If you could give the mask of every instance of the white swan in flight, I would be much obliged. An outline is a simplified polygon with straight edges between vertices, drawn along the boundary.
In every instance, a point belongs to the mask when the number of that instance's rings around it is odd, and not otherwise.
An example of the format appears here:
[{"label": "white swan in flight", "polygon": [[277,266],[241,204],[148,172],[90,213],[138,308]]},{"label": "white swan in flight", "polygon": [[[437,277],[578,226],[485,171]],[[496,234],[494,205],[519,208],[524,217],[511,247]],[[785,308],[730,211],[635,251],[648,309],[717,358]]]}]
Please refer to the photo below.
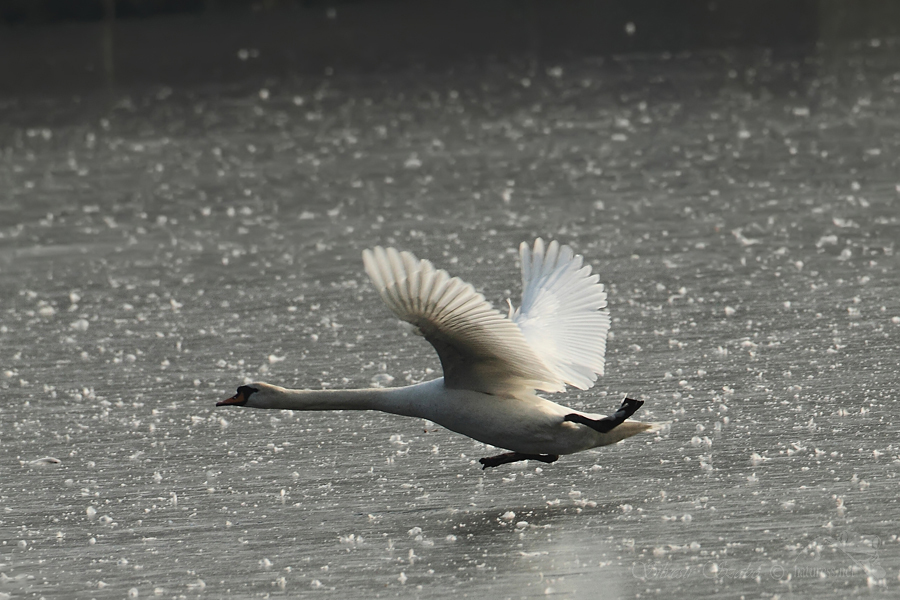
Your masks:
[{"label": "white swan in flight", "polygon": [[544,399],[535,392],[563,392],[567,384],[585,390],[592,387],[598,375],[603,375],[606,339],[610,324],[605,291],[597,276],[570,247],[538,238],[532,248],[523,242],[519,248],[523,282],[522,305],[504,316],[470,285],[408,252],[379,247],[363,252],[364,267],[384,302],[399,318],[413,325],[438,352],[444,377],[408,387],[336,390],[293,390],[261,382],[241,385],[234,396],[216,405],[295,410],[372,410],[427,419],[448,429],[511,452],[480,459],[483,469],[521,460],[538,460],[549,464],[564,455],[614,443],[656,426],[627,420],[644,402],[627,398],[612,416],[584,413]]}]

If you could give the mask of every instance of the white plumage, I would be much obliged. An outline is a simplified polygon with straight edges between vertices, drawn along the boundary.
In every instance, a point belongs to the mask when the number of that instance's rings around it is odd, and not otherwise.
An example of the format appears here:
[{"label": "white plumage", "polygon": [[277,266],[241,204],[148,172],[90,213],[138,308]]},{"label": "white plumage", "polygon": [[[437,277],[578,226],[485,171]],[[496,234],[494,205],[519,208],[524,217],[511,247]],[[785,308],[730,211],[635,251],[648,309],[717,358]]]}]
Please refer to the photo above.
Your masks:
[{"label": "white plumage", "polygon": [[604,371],[606,340],[610,325],[606,294],[600,280],[572,249],[555,241],[545,244],[539,237],[531,248],[523,243],[519,249],[523,282],[522,305],[504,316],[470,285],[408,252],[379,247],[363,252],[364,267],[385,304],[401,319],[411,324],[436,349],[445,375],[442,379],[403,388],[358,390],[290,390],[261,382],[239,387],[237,395],[218,404],[301,410],[355,409],[372,410],[425,418],[476,439],[514,452],[480,460],[485,468],[518,460],[533,459],[551,463],[561,455],[613,443],[654,426],[627,420],[643,402],[627,399],[612,417],[579,412],[540,397],[534,391],[563,392],[567,384],[586,391]]},{"label": "white plumage", "polygon": [[411,253],[377,247],[362,253],[366,271],[386,304],[399,318],[412,324],[435,348],[441,360],[446,387],[457,389],[468,389],[491,394],[512,392],[522,388],[560,391],[564,383],[538,356],[518,325],[493,308],[471,285],[433,266],[430,261],[416,259]]},{"label": "white plumage", "polygon": [[542,360],[564,382],[583,390],[592,387],[598,376],[604,373],[606,341],[610,323],[607,307],[607,297],[598,275],[591,275],[591,265],[583,265],[582,255],[575,255],[571,248],[553,241],[546,247],[539,237],[535,242],[533,252],[524,242],[519,246],[523,283],[522,306],[514,312],[512,319],[519,327],[529,344],[536,349]]}]

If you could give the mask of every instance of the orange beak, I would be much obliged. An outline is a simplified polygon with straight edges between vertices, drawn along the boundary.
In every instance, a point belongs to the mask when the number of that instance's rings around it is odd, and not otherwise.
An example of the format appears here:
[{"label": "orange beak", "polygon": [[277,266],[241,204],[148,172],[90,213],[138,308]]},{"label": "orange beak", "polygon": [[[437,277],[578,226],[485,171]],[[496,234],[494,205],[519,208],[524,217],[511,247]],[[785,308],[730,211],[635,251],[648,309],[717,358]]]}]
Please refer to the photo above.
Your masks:
[{"label": "orange beak", "polygon": [[226,406],[231,405],[240,406],[246,403],[247,399],[244,395],[242,391],[238,391],[235,395],[231,397],[216,403],[216,406]]}]

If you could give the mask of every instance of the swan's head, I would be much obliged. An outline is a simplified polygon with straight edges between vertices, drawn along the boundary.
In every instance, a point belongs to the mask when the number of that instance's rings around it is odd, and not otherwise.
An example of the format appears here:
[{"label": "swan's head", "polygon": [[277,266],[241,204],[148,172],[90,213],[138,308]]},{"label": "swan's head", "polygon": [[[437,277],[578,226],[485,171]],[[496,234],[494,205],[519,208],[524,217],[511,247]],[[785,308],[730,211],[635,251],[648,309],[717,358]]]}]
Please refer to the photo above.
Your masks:
[{"label": "swan's head", "polygon": [[267,401],[271,399],[273,395],[277,394],[278,388],[269,384],[261,383],[251,383],[237,387],[236,395],[216,403],[216,406],[231,406],[254,407],[264,408],[267,407]]}]

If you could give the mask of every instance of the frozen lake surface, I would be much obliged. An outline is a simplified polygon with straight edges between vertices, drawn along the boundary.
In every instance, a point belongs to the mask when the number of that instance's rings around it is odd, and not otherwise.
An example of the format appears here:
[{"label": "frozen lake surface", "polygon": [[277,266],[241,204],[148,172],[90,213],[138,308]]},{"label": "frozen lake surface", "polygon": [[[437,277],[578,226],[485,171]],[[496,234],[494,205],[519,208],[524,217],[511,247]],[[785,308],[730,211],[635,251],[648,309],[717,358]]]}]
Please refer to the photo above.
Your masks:
[{"label": "frozen lake surface", "polygon": [[[232,597],[503,598],[712,598],[894,596],[900,588],[898,411],[900,324],[900,161],[900,41],[882,40],[803,53],[754,51],[569,61],[546,65],[501,61],[447,71],[277,80],[199,89],[133,88],[107,96],[4,98],[0,142],[0,598]],[[548,464],[521,463],[483,472],[475,461],[495,450],[421,421],[373,413],[291,413],[214,408],[242,382],[260,379],[293,387],[399,385],[437,377],[440,362],[426,341],[403,333],[362,272],[360,250],[378,244],[408,249],[476,285],[498,307],[520,293],[516,246],[539,235],[570,243],[609,286],[613,328],[605,376],[593,390],[554,399],[590,411],[612,412],[625,392],[646,400],[640,419],[672,422],[667,430]]]}]

